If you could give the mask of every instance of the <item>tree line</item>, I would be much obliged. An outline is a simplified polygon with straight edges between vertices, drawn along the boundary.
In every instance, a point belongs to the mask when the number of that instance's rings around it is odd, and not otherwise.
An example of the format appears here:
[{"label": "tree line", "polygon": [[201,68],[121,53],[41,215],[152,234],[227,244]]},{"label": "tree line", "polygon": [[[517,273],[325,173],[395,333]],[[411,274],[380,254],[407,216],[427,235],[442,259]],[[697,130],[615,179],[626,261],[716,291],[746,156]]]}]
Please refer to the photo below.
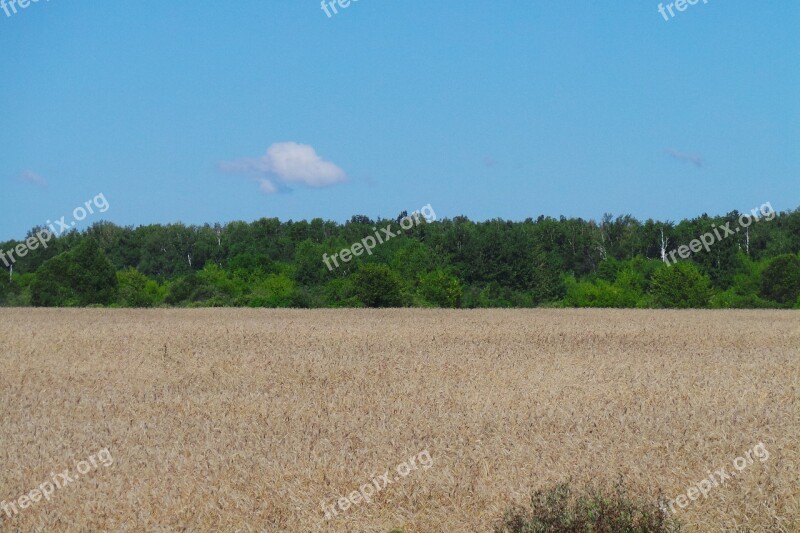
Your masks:
[{"label": "tree line", "polygon": [[[140,307],[179,306],[305,307],[384,307],[407,306],[467,308],[500,307],[800,308],[800,213],[799,209],[781,212],[770,221],[763,220],[669,266],[664,260],[664,251],[686,245],[715,226],[735,225],[741,214],[735,210],[723,216],[703,216],[678,222],[640,221],[631,216],[604,215],[600,221],[542,216],[522,221],[492,220],[477,223],[462,216],[419,224],[336,269],[326,268],[323,259],[374,233],[376,228],[398,223],[407,213],[400,213],[395,220],[354,216],[344,224],[319,219],[282,222],[275,218],[197,226],[177,224],[124,227],[101,221],[81,232],[75,230],[53,239],[48,247],[21,256],[0,282],[0,305],[60,307],[83,306]],[[0,242],[0,249],[8,250],[25,241]],[[32,228],[26,239],[42,229]]]}]

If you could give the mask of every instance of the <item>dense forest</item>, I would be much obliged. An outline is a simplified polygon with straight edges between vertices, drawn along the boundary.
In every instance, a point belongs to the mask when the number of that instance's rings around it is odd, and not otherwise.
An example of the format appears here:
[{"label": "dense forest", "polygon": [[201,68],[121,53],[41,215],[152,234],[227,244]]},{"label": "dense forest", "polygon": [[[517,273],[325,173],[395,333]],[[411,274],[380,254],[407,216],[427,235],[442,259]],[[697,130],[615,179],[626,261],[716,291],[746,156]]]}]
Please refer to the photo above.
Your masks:
[{"label": "dense forest", "polygon": [[[735,211],[715,218],[707,215],[675,223],[606,215],[600,221],[542,216],[517,223],[498,219],[476,223],[464,217],[430,221],[402,213],[395,219],[374,220],[360,215],[343,224],[321,220],[282,222],[274,218],[191,227],[181,224],[122,227],[102,221],[85,230],[68,232],[6,265],[6,276],[0,280],[0,306],[85,306],[134,307],[181,306],[313,307],[536,307],[800,308],[800,209],[796,210],[753,218]],[[12,250],[26,241],[0,242],[0,250]],[[693,246],[704,235],[717,236],[709,246]],[[384,227],[395,236],[379,239]],[[25,239],[35,236],[43,228],[33,228]],[[404,218],[415,222],[401,227]],[[359,243],[373,245],[367,252]]]}]

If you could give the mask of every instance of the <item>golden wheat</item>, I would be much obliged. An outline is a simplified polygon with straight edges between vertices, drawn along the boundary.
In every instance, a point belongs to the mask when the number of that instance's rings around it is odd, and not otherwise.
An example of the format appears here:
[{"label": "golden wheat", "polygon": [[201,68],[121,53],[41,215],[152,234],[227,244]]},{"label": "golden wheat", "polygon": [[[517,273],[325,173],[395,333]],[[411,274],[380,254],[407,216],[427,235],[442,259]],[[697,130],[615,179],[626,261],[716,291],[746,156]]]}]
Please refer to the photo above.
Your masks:
[{"label": "golden wheat", "polygon": [[[503,310],[36,310],[0,310],[0,501],[13,502],[49,478],[106,447],[113,455],[114,465],[96,470],[10,518],[0,509],[1,531],[342,531],[389,532],[488,531],[509,505],[524,502],[530,491],[563,480],[612,486],[622,475],[632,493],[673,498],[762,441],[771,455],[677,513],[691,530],[797,531],[800,526],[800,313],[773,311]],[[320,502],[331,503],[423,450],[430,452],[432,468],[416,471],[327,522]]]}]

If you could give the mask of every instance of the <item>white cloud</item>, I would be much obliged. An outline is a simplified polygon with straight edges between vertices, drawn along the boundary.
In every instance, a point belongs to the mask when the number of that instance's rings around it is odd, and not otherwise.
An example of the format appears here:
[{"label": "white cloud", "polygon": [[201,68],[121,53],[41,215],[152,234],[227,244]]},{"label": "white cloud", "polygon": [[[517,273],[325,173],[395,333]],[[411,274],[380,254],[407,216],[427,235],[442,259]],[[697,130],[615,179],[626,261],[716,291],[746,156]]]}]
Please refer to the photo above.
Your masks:
[{"label": "white cloud", "polygon": [[40,187],[47,187],[48,184],[45,178],[38,174],[30,170],[26,170],[17,177],[22,181],[33,184]]},{"label": "white cloud", "polygon": [[245,174],[255,178],[259,184],[261,191],[267,194],[273,194],[278,192],[278,184],[300,184],[316,188],[334,185],[345,181],[347,177],[344,171],[332,162],[326,161],[319,157],[312,146],[293,142],[273,143],[267,150],[265,155],[257,158],[246,158],[230,161],[224,161],[219,164],[220,171]]}]

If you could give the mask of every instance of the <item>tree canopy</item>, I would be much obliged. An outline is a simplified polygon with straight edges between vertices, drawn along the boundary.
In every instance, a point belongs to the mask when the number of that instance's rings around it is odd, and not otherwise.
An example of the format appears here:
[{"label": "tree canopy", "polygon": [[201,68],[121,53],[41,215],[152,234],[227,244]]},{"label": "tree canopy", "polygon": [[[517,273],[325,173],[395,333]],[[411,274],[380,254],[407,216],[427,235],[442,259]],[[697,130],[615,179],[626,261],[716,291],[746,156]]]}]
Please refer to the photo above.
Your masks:
[{"label": "tree canopy", "polygon": [[[177,224],[124,227],[100,221],[83,232],[72,231],[19,258],[10,274],[0,278],[0,306],[75,306],[98,305],[128,307],[184,306],[314,307],[405,306],[440,307],[523,307],[546,306],[610,307],[800,307],[800,209],[761,220],[669,265],[662,260],[666,251],[678,249],[717,227],[739,224],[739,212],[713,217],[706,215],[676,223],[606,215],[600,221],[542,216],[518,222],[496,219],[478,223],[463,217],[421,223],[401,232],[397,218],[375,220],[359,215],[342,224],[320,219],[282,222],[273,218],[198,226]],[[389,225],[398,235],[367,250],[363,245]],[[0,250],[9,250],[25,241],[0,242]]]}]

